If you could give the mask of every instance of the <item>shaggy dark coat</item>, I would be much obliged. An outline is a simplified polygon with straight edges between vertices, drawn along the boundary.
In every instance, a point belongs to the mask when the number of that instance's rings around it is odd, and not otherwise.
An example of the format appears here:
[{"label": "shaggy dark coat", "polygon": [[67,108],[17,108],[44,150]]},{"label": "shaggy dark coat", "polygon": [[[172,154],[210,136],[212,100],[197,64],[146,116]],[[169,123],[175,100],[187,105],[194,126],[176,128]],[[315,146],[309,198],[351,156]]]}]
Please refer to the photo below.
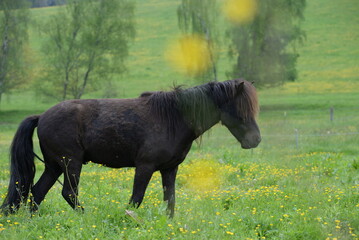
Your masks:
[{"label": "shaggy dark coat", "polygon": [[[13,212],[26,200],[30,191],[32,192],[31,209],[36,210],[49,190],[61,174],[64,173],[64,181],[62,195],[72,208],[81,209],[78,199],[78,187],[82,165],[90,161],[114,168],[135,167],[134,185],[130,203],[137,207],[141,204],[148,184],[153,173],[159,170],[162,176],[164,195],[164,200],[168,202],[168,210],[171,218],[174,214],[175,196],[175,180],[178,166],[185,158],[191,147],[193,141],[214,125],[221,121],[246,149],[256,147],[261,140],[259,130],[255,120],[258,109],[258,102],[255,89],[252,84],[244,80],[239,79],[222,82],[214,82],[187,89],[177,88],[169,92],[145,92],[139,98],[129,99],[115,99],[73,100],[61,102],[40,115],[28,117],[21,123],[11,146],[11,175],[8,193],[2,206],[2,210]],[[32,138],[33,132],[36,127],[45,165],[45,170],[37,183],[33,185],[35,171]]]}]

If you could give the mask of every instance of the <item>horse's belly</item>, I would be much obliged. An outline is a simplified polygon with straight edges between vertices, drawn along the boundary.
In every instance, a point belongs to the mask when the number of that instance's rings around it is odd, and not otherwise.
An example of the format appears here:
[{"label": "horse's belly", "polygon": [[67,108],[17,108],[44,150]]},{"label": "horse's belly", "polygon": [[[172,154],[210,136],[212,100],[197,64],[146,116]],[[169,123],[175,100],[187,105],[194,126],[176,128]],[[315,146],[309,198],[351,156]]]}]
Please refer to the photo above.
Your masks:
[{"label": "horse's belly", "polygon": [[101,159],[101,160],[97,158],[95,159],[90,160],[91,162],[96,163],[103,165],[107,167],[114,168],[132,167],[135,167],[134,162],[130,160],[126,159],[125,160],[123,159],[120,161],[103,161],[103,159]]},{"label": "horse's belly", "polygon": [[120,151],[120,149],[114,149],[106,147],[104,147],[100,149],[92,149],[85,152],[85,160],[104,165],[110,167],[114,168],[131,167],[135,167],[134,163],[133,158],[131,155],[130,151]]}]

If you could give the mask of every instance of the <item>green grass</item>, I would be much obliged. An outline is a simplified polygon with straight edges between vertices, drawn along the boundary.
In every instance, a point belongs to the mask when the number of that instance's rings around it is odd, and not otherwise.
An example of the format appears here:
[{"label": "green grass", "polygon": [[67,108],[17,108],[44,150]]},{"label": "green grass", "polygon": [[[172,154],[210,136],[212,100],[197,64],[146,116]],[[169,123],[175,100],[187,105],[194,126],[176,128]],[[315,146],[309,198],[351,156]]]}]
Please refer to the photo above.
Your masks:
[{"label": "green grass", "polygon": [[[61,186],[57,183],[50,191],[38,212],[32,216],[25,207],[16,215],[0,216],[0,239],[207,239],[359,239],[359,133],[358,101],[359,97],[358,45],[359,7],[355,0],[333,1],[309,0],[303,27],[307,33],[307,41],[299,49],[301,54],[298,64],[299,80],[276,89],[264,89],[259,92],[261,111],[258,121],[263,137],[262,143],[254,150],[243,150],[225,127],[219,125],[203,136],[202,146],[194,144],[186,160],[180,167],[177,180],[177,200],[175,219],[168,219],[165,215],[165,205],[162,201],[161,178],[157,172],[151,181],[143,203],[138,210],[130,209],[127,204],[132,190],[133,169],[111,169],[92,164],[84,165],[80,186],[80,198],[85,208],[84,214],[72,211],[61,195]],[[147,90],[167,89],[174,82],[194,85],[194,81],[174,72],[163,58],[165,45],[178,33],[176,13],[177,1],[152,0],[137,2],[137,37],[131,48],[127,75],[114,80],[120,97],[134,97]],[[45,102],[33,94],[30,85],[28,91],[19,90],[11,95],[5,95],[0,107],[0,197],[5,197],[9,177],[8,154],[10,144],[18,125],[25,116],[41,113],[55,103],[50,101]],[[30,36],[34,54],[34,65],[41,64],[40,48],[42,37],[33,29]],[[34,16],[38,22],[55,12],[57,8],[32,9]],[[220,76],[224,79],[224,72],[232,68],[224,53],[220,63]],[[198,192],[192,181],[210,184]],[[43,164],[36,160],[37,180],[43,169]],[[134,219],[125,214],[125,210],[134,210],[138,217]],[[101,97],[102,89],[87,96],[88,97]],[[330,121],[329,110],[334,107],[334,121]],[[199,165],[204,172],[210,172],[210,178],[198,169]],[[40,153],[35,137],[35,152]],[[212,163],[216,170],[210,169]]]},{"label": "green grass", "polygon": [[359,37],[359,17],[357,13],[359,10],[359,5],[356,1],[350,0],[344,0],[337,4],[333,1],[308,1],[308,7],[306,11],[306,20],[303,25],[307,33],[307,40],[305,45],[301,50],[301,56],[299,59],[299,70],[302,78],[311,81],[324,80],[328,82],[344,80],[354,81],[358,81],[359,59],[359,50],[357,42]]}]

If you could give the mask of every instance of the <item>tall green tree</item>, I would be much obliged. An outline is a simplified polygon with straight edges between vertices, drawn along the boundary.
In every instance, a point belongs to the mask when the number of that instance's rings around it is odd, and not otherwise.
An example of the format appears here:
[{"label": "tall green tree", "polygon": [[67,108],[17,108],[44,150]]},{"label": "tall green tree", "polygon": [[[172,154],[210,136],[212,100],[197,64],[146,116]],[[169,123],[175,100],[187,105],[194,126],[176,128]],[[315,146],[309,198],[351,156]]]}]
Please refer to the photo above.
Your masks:
[{"label": "tall green tree", "polygon": [[303,19],[303,14],[306,4],[306,0],[262,0],[258,2],[258,10],[253,22],[246,24],[241,24],[233,25],[227,33],[231,40],[229,55],[236,60],[232,71],[228,73],[229,77],[235,78],[244,76],[247,80],[256,82],[256,85],[264,87],[280,85],[287,81],[293,81],[297,78],[296,63],[299,56],[295,47],[305,39],[305,33],[301,28],[300,24]]},{"label": "tall green tree", "polygon": [[25,81],[25,71],[26,67],[24,61],[25,47],[28,39],[27,24],[29,20],[28,2],[25,0],[1,0],[0,3],[0,101],[3,94],[18,86]]},{"label": "tall green tree", "polygon": [[131,1],[123,0],[94,0],[90,1],[76,0],[70,0],[57,14],[46,23],[46,28],[42,30],[48,39],[45,43],[43,47],[47,64],[44,70],[45,76],[41,82],[39,89],[47,95],[55,97],[64,100],[68,98],[72,98],[79,99],[88,89],[101,81],[109,80],[114,73],[122,73],[125,69],[125,59],[128,55],[128,47],[129,43],[133,38],[135,33],[134,24],[134,6]]},{"label": "tall green tree", "polygon": [[213,80],[217,80],[217,69],[216,64],[217,58],[215,52],[215,44],[218,39],[216,38],[217,32],[217,28],[216,24],[218,19],[218,4],[216,0],[182,0],[177,10],[178,22],[179,27],[182,32],[186,34],[192,34],[204,36],[210,55],[210,59],[212,66],[208,71],[204,73],[198,77],[206,80],[212,79]]}]

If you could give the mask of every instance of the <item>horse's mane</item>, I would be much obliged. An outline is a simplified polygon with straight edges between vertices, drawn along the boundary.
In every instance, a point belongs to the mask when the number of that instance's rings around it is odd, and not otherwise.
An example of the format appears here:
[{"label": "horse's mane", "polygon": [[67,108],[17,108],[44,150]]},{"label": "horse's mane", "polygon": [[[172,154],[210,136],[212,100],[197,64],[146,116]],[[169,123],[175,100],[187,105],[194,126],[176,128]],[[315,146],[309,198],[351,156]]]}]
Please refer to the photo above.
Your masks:
[{"label": "horse's mane", "polygon": [[[251,118],[255,118],[259,111],[258,98],[256,93],[256,89],[254,88],[253,84],[243,79],[236,79],[234,80],[230,80],[222,82],[214,82],[213,87],[213,91],[212,91],[214,99],[218,107],[227,102],[233,100],[237,96],[239,97],[235,103],[238,113],[245,121]],[[241,87],[241,82],[243,84]]]},{"label": "horse's mane", "polygon": [[[200,128],[202,127],[204,122],[215,110],[220,108],[224,104],[229,101],[233,101],[238,94],[239,94],[239,100],[234,104],[237,104],[237,109],[241,117],[245,120],[256,117],[259,109],[256,92],[254,86],[250,83],[242,79],[238,79],[221,82],[212,82],[186,89],[179,87],[175,87],[172,91],[166,92],[161,91],[155,92],[147,92],[140,95],[149,99],[147,102],[150,106],[150,110],[163,121],[168,123],[168,130],[174,134],[177,125],[181,119],[190,119],[195,122],[190,123]],[[243,82],[242,90],[238,93],[238,87]]]}]

